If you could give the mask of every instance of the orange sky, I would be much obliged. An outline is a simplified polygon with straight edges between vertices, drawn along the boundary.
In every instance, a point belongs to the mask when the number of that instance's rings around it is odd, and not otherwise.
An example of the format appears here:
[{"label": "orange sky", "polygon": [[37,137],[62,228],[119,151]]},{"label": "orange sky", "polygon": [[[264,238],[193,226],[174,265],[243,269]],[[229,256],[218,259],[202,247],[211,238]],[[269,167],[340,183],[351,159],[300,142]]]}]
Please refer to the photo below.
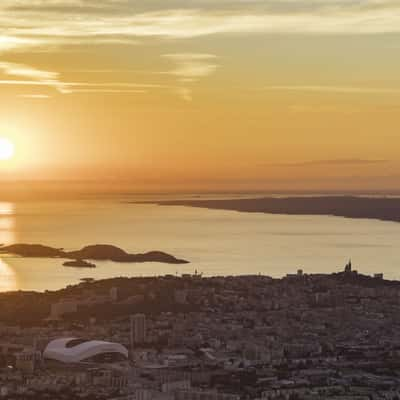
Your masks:
[{"label": "orange sky", "polygon": [[400,169],[399,113],[400,109],[400,3],[392,0],[331,0],[311,2],[304,0],[222,0],[218,2],[207,0],[186,1],[180,0],[102,0],[95,2],[87,0],[2,0],[0,6],[0,135],[15,142],[16,154],[11,161],[0,161],[0,179],[7,182],[40,180],[69,181],[118,182],[117,186],[142,191],[225,190],[396,190]]}]

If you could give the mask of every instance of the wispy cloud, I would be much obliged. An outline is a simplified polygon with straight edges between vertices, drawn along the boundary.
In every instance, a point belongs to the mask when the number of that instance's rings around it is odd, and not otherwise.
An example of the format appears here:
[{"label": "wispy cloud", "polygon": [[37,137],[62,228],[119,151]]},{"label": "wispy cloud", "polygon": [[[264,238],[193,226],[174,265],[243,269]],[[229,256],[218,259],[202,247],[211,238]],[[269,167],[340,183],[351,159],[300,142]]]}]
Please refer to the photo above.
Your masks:
[{"label": "wispy cloud", "polygon": [[[32,47],[41,45],[43,42],[42,40],[34,38],[30,38],[13,36],[3,35],[0,32],[0,52],[15,51],[20,49]],[[1,5],[0,10],[1,12]],[[1,22],[1,16],[0,19]]]},{"label": "wispy cloud", "polygon": [[[400,2],[396,0],[271,0],[164,0],[68,0],[0,0],[0,53],[34,50],[47,51],[93,43],[131,45],[147,40],[171,39],[184,40],[213,35],[260,35],[281,33],[290,34],[322,34],[326,35],[400,33]],[[160,73],[175,76],[178,85],[173,90],[188,102],[192,97],[191,84],[214,73],[218,67],[217,59],[213,54],[177,53],[162,56],[171,63],[171,68]],[[23,78],[17,82],[6,79],[0,81],[1,85],[41,85],[51,87],[62,93],[92,91],[108,93],[118,90],[128,93],[144,88],[134,88],[126,84],[115,87],[86,86],[79,82],[63,82],[58,73],[30,69],[26,67],[2,63],[2,72],[8,75]],[[344,93],[400,93],[394,89],[315,86],[270,86],[264,90],[275,90]]]},{"label": "wispy cloud", "polygon": [[51,96],[44,94],[21,94],[16,97],[22,98],[33,99],[47,99],[51,97]]},{"label": "wispy cloud", "polygon": [[71,90],[71,93],[85,93],[89,94],[92,93],[113,94],[143,94],[148,92],[147,90],[131,89],[104,89],[98,88],[96,89],[75,89]]},{"label": "wispy cloud", "polygon": [[174,89],[175,93],[185,101],[190,102],[193,100],[192,90],[186,87],[178,87]]},{"label": "wispy cloud", "polygon": [[270,86],[263,88],[263,90],[270,91],[281,91],[304,92],[323,92],[327,93],[350,94],[380,94],[378,93],[387,94],[400,94],[400,89],[394,88],[365,87],[343,86],[326,86],[304,85],[296,86],[284,85],[282,86]]},{"label": "wispy cloud", "polygon": [[[59,74],[55,72],[50,72],[37,69],[29,66],[4,62],[0,62],[0,70],[3,74],[27,79],[0,79],[0,86],[16,86],[39,87],[48,87],[56,89],[60,94],[93,93],[102,93],[106,94],[117,93],[123,93],[140,94],[147,93],[149,89],[171,89],[170,86],[148,83],[116,82],[77,82],[63,81],[59,78]],[[22,95],[19,97],[30,97],[43,98],[47,95],[36,94],[38,95]]]},{"label": "wispy cloud", "polygon": [[367,159],[349,158],[347,159],[338,159],[316,160],[306,161],[302,162],[286,163],[276,163],[266,164],[266,166],[277,167],[301,167],[324,166],[359,166],[375,164],[384,164],[389,162],[389,160],[379,159]]},{"label": "wispy cloud", "polygon": [[67,82],[66,85],[68,86],[70,94],[77,94],[81,93],[92,94],[96,93],[99,94],[143,94],[148,93],[149,90],[160,89],[170,89],[170,87],[165,85],[146,83],[118,82],[106,82],[108,83],[100,82]]},{"label": "wispy cloud", "polygon": [[400,33],[400,3],[396,0],[316,0],[311,2],[307,0],[273,0],[257,1],[221,0],[217,2],[206,0],[189,1],[177,0],[168,1],[152,0],[143,1],[131,0],[100,0],[95,2],[82,0],[61,1],[43,0],[2,0],[0,6],[0,50],[11,50],[26,45],[74,44],[87,40],[108,42],[113,41],[128,42],[133,39],[147,37],[176,38],[181,39],[220,34],[255,34],[278,33],[329,34],[363,34]]},{"label": "wispy cloud", "polygon": [[195,82],[214,73],[219,66],[215,63],[217,56],[212,54],[192,53],[175,53],[173,54],[164,54],[163,57],[173,62],[175,65],[170,71],[162,72],[160,73],[174,76],[177,78],[179,83],[186,86],[176,88],[177,94],[186,101],[192,101],[192,90],[188,86],[188,84]]},{"label": "wispy cloud", "polygon": [[30,83],[34,85],[34,84],[46,86],[54,88],[61,93],[66,93],[68,90],[67,86],[59,80],[59,74],[55,72],[46,71],[34,68],[30,66],[19,64],[4,62],[0,62],[0,70],[5,75],[30,79],[32,81],[20,81],[6,80],[0,81],[2,84],[6,84],[10,85],[15,84],[24,84],[29,85]]},{"label": "wispy cloud", "polygon": [[176,65],[169,71],[158,73],[176,76],[179,85],[168,85],[153,83],[109,82],[89,82],[65,81],[61,79],[60,73],[52,71],[47,71],[26,65],[0,61],[0,73],[6,76],[14,77],[20,79],[0,79],[0,86],[40,86],[53,88],[62,94],[93,93],[99,93],[110,94],[114,93],[139,94],[147,93],[148,90],[155,89],[172,90],[186,101],[192,101],[192,90],[187,85],[211,74],[216,70],[217,65],[209,61],[216,59],[216,56],[208,54],[183,53],[167,54],[162,57],[172,61]]},{"label": "wispy cloud", "polygon": [[26,77],[38,80],[39,81],[54,81],[58,79],[59,73],[40,70],[29,66],[19,64],[4,62],[0,62],[0,68],[5,74],[13,76],[18,76],[26,78]]},{"label": "wispy cloud", "polygon": [[172,61],[177,65],[173,69],[163,74],[169,74],[178,77],[181,82],[192,82],[204,77],[208,76],[215,72],[218,66],[215,62],[217,56],[211,54],[189,53],[178,53],[174,54],[166,54],[162,56]]}]

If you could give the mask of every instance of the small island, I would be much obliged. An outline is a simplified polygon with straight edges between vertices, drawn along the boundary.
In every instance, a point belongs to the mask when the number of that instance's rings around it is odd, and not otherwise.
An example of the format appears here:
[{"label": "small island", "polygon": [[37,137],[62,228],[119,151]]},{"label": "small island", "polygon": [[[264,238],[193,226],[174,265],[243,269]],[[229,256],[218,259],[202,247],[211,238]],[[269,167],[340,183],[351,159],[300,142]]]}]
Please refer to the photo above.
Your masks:
[{"label": "small island", "polygon": [[63,266],[67,267],[82,268],[96,268],[96,265],[87,261],[82,259],[78,259],[78,260],[71,261],[67,261],[63,263]]},{"label": "small island", "polygon": [[85,267],[89,267],[87,264],[83,265],[84,260],[111,261],[121,263],[132,263],[155,262],[173,264],[186,264],[190,262],[160,251],[152,251],[145,253],[131,254],[113,245],[101,244],[87,246],[75,251],[66,251],[62,248],[56,248],[39,244],[15,244],[13,245],[0,247],[0,254],[11,254],[26,258],[56,258],[74,260],[66,266]]}]

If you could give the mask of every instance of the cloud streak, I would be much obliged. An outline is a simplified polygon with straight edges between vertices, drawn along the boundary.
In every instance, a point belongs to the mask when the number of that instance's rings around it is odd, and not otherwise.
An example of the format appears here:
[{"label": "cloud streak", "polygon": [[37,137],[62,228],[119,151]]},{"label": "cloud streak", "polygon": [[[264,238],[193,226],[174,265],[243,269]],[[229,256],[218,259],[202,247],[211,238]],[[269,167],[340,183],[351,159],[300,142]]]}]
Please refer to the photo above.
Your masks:
[{"label": "cloud streak", "polygon": [[[65,52],[70,47],[92,44],[116,45],[136,45],[145,40],[173,39],[182,41],[213,35],[234,36],[238,35],[293,34],[324,35],[400,33],[400,2],[396,0],[299,0],[221,0],[217,2],[209,0],[145,0],[97,0],[1,0],[0,5],[0,54],[25,51],[53,51],[62,47]],[[0,70],[7,75],[22,78],[19,82],[6,79],[0,81],[1,85],[49,86],[61,93],[84,91],[96,93],[116,91],[127,92],[142,91],[146,88],[131,87],[128,83],[116,86],[102,87],[95,83],[63,82],[58,73],[38,70],[9,63],[1,63]],[[187,102],[192,99],[192,84],[214,73],[218,67],[216,55],[204,53],[177,53],[163,54],[172,65],[170,69],[158,73],[175,77],[178,84],[171,89]],[[312,86],[271,86],[263,90],[345,93],[377,93],[398,94],[400,90],[375,88]]]},{"label": "cloud streak", "polygon": [[[86,93],[98,93],[111,94],[122,93],[140,94],[147,93],[149,89],[170,89],[170,86],[156,84],[123,82],[77,82],[61,81],[59,73],[40,70],[30,66],[19,64],[4,62],[0,62],[0,72],[6,75],[19,78],[26,78],[24,79],[0,79],[0,86],[16,86],[39,87],[47,87],[52,88],[63,94]],[[43,94],[23,95],[17,97],[30,98],[44,98],[50,96]]]},{"label": "cloud streak", "polygon": [[119,41],[123,44],[135,39],[148,37],[186,39],[210,35],[255,34],[281,33],[294,34],[365,34],[400,33],[400,2],[392,0],[316,0],[312,2],[304,0],[290,0],[240,1],[236,0],[213,2],[207,0],[191,1],[171,1],[165,2],[149,0],[145,2],[117,0],[87,1],[2,0],[0,7],[0,51],[11,50],[26,46],[40,45],[44,46],[74,44],[90,39],[97,42]]},{"label": "cloud streak", "polygon": [[302,167],[325,166],[362,166],[378,164],[384,164],[389,162],[388,160],[380,159],[366,159],[350,158],[348,159],[338,159],[316,160],[306,161],[302,162],[288,163],[276,163],[266,164],[267,166],[274,167]]},{"label": "cloud streak", "polygon": [[[20,37],[14,36],[2,35],[0,30],[0,53],[5,52],[12,51],[16,51],[20,49],[24,49],[37,46],[43,45],[43,39],[32,38]],[[1,16],[0,19],[1,22]],[[1,7],[0,10],[1,12]]]},{"label": "cloud streak", "polygon": [[277,91],[300,92],[328,93],[349,94],[400,94],[400,89],[394,88],[365,87],[343,86],[327,86],[305,85],[296,86],[286,85],[280,86],[269,86],[264,88],[263,90],[268,91]]},{"label": "cloud streak", "polygon": [[181,82],[193,82],[198,80],[201,78],[206,77],[214,73],[218,66],[215,62],[216,56],[211,54],[187,53],[179,53],[175,54],[166,54],[162,56],[172,61],[176,64],[176,67],[170,71],[163,73],[177,76]]},{"label": "cloud streak", "polygon": [[0,70],[6,75],[10,76],[30,79],[30,81],[22,81],[6,80],[0,81],[0,83],[4,85],[6,84],[11,85],[15,84],[30,85],[41,85],[55,88],[55,89],[61,93],[67,93],[68,91],[67,85],[59,80],[59,74],[55,72],[46,71],[37,69],[30,66],[19,64],[4,62],[0,62]]},{"label": "cloud streak", "polygon": [[44,94],[23,94],[16,96],[20,98],[33,99],[47,99],[51,97],[51,96]]},{"label": "cloud streak", "polygon": [[185,86],[180,86],[174,90],[184,101],[192,101],[193,97],[192,94],[192,90],[187,84],[193,83],[214,73],[219,66],[215,63],[217,56],[211,54],[195,53],[175,53],[173,54],[164,54],[163,57],[171,61],[175,64],[175,67],[169,71],[160,73],[163,74],[175,76],[180,84]]}]

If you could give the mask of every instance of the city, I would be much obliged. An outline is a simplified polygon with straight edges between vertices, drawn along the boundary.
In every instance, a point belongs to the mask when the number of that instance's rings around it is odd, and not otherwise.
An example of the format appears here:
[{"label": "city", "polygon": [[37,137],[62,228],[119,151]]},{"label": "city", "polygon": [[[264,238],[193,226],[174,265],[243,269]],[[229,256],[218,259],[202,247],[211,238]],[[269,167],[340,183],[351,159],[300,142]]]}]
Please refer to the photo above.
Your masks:
[{"label": "city", "polygon": [[199,400],[280,399],[398,399],[400,395],[400,282],[386,280],[378,273],[372,277],[358,274],[349,263],[341,273],[308,275],[301,270],[277,280],[266,276],[203,277],[199,274],[178,276],[169,275],[153,278],[116,278],[99,281],[89,279],[60,291],[43,293],[17,292],[0,295],[0,338],[1,356],[0,397],[7,399],[76,399]]}]

